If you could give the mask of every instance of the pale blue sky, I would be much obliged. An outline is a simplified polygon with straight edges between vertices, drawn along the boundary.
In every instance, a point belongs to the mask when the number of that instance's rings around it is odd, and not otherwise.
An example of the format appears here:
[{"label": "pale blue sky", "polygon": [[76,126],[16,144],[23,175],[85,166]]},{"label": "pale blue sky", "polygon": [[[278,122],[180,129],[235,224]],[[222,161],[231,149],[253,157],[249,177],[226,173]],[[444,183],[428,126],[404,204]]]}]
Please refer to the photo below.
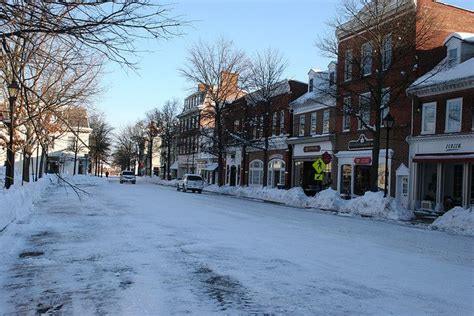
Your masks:
[{"label": "pale blue sky", "polygon": [[[174,6],[174,14],[183,16],[184,19],[193,21],[191,26],[183,29],[185,35],[158,43],[152,40],[143,40],[137,43],[138,49],[149,51],[140,53],[140,57],[136,59],[140,68],[137,73],[125,70],[116,65],[110,64],[104,77],[104,93],[96,99],[95,105],[98,110],[105,112],[108,121],[115,127],[120,127],[137,120],[143,116],[145,112],[155,107],[160,107],[167,99],[178,98],[181,102],[193,86],[180,76],[178,70],[185,60],[188,46],[198,40],[212,41],[221,36],[234,41],[235,45],[249,53],[269,47],[278,48],[289,62],[286,77],[306,82],[306,74],[309,68],[325,68],[330,61],[320,56],[314,44],[319,36],[323,36],[329,31],[326,22],[335,16],[335,9],[340,0],[177,0]],[[474,0],[445,0],[449,3],[474,10]]]}]

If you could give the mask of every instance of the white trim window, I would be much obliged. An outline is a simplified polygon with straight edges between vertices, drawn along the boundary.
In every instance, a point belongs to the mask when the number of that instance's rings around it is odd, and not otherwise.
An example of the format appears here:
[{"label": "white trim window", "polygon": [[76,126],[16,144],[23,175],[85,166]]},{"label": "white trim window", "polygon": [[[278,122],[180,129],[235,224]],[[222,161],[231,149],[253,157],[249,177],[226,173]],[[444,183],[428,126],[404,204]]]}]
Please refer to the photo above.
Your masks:
[{"label": "white trim window", "polygon": [[350,81],[352,78],[352,50],[348,50],[345,52],[344,71],[344,81]]},{"label": "white trim window", "polygon": [[424,103],[422,106],[422,128],[421,133],[424,134],[431,134],[435,133],[436,123],[436,109],[437,105],[435,101],[430,103]]},{"label": "white trim window", "polygon": [[349,131],[350,129],[350,117],[351,101],[351,97],[344,97],[343,104],[343,113],[342,130],[345,131]]},{"label": "white trim window", "polygon": [[304,136],[305,134],[305,114],[300,114],[299,119],[299,124],[298,135],[300,136]]},{"label": "white trim window", "polygon": [[364,76],[370,75],[372,72],[372,53],[373,51],[372,44],[369,42],[362,44],[361,53],[361,75]]},{"label": "white trim window", "polygon": [[272,115],[272,135],[274,136],[276,135],[277,123],[277,119],[278,115],[277,112],[274,112]]},{"label": "white trim window", "polygon": [[316,112],[312,112],[311,115],[311,126],[310,133],[312,136],[317,134],[317,114]]},{"label": "white trim window", "polygon": [[280,135],[284,134],[285,130],[285,112],[286,111],[282,110],[280,112]]},{"label": "white trim window", "polygon": [[391,34],[388,34],[388,35],[384,37],[383,43],[382,56],[382,68],[384,71],[388,69],[392,61],[392,38]]},{"label": "white trim window", "polygon": [[381,110],[381,121],[380,125],[381,127],[385,127],[384,122],[385,117],[389,114],[390,108],[389,110],[390,94],[390,88],[384,88],[382,91]]},{"label": "white trim window", "polygon": [[364,123],[367,125],[371,124],[370,123],[370,106],[371,96],[370,92],[361,95],[359,99],[359,114],[358,129],[365,129]]},{"label": "white trim window", "polygon": [[253,160],[249,165],[249,186],[262,186],[263,184],[263,162],[260,160]]},{"label": "white trim window", "polygon": [[329,133],[330,119],[330,113],[329,109],[327,109],[323,111],[323,134],[327,134]]},{"label": "white trim window", "polygon": [[457,98],[455,99],[447,100],[446,105],[446,113],[445,132],[449,133],[452,132],[461,132],[462,112],[462,106],[463,98]]}]

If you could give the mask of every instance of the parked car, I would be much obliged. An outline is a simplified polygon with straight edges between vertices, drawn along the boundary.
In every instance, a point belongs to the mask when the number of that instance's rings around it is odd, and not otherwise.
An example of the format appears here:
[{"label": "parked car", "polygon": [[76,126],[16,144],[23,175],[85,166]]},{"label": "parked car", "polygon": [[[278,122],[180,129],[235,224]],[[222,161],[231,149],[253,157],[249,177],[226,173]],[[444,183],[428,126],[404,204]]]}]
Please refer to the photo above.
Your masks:
[{"label": "parked car", "polygon": [[177,189],[178,191],[182,190],[184,192],[188,191],[186,190],[190,190],[193,192],[198,192],[199,194],[202,193],[203,188],[205,183],[203,179],[200,175],[190,174],[185,174],[182,179],[178,180],[177,185]]},{"label": "parked car", "polygon": [[137,183],[136,182],[136,177],[133,171],[122,171],[120,174],[120,182],[121,184],[125,182],[130,182],[133,184]]}]

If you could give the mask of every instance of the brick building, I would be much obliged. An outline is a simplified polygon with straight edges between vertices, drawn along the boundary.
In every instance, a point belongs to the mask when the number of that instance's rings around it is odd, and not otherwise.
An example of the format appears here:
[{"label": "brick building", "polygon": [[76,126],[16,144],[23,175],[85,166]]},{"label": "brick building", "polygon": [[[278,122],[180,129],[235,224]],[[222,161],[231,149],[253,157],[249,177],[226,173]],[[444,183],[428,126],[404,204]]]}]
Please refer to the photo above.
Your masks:
[{"label": "brick building", "polygon": [[[390,195],[395,196],[406,207],[409,201],[396,188],[401,187],[408,176],[408,158],[409,148],[406,138],[411,134],[411,100],[405,93],[405,89],[417,78],[429,71],[445,57],[443,42],[447,34],[459,30],[471,30],[474,26],[474,13],[433,0],[405,0],[386,2],[386,7],[376,12],[382,12],[383,21],[375,27],[371,24],[353,25],[354,21],[349,21],[338,30],[338,57],[337,80],[338,84],[337,111],[335,127],[337,135],[335,147],[338,167],[337,188],[340,193],[349,196],[361,195],[370,189],[369,180],[376,168],[378,189],[383,189],[386,181]],[[387,133],[382,121],[389,112],[394,119],[396,124],[389,132],[390,142],[386,145]],[[385,179],[385,160],[388,155],[388,179]],[[380,146],[379,155],[372,155],[375,145]],[[378,159],[378,167],[372,168],[374,157]],[[376,132],[381,135],[375,140]],[[359,16],[364,16],[363,9]],[[379,38],[378,43],[373,37]],[[372,36],[376,31],[378,36]],[[368,27],[372,27],[369,34]]]},{"label": "brick building", "polygon": [[330,163],[326,166],[326,170],[322,181],[315,179],[315,171],[312,165],[318,159],[325,153],[333,155],[335,142],[334,127],[334,115],[335,97],[326,91],[335,88],[335,79],[336,63],[330,63],[328,71],[323,71],[311,69],[308,73],[308,91],[290,104],[293,115],[293,128],[291,136],[286,142],[291,146],[292,160],[292,176],[291,187],[302,187],[306,194],[312,195],[335,184],[332,177],[336,168],[336,164]]},{"label": "brick building", "polygon": [[424,211],[442,213],[457,205],[466,208],[474,205],[474,33],[451,33],[444,42],[447,53],[445,59],[431,71],[417,80],[407,91],[413,99],[412,113],[413,117],[412,133],[408,140],[410,147],[409,163],[410,171],[409,181],[401,188],[409,200],[410,208],[415,211]]},{"label": "brick building", "polygon": [[[271,112],[268,116],[270,125],[268,129],[263,128],[264,121],[263,108],[260,104],[251,101],[251,97],[244,97],[237,100],[228,108],[226,118],[226,129],[230,131],[229,147],[226,158],[226,172],[225,183],[231,185],[238,185],[259,186],[263,185],[263,167],[268,168],[268,177],[267,186],[272,187],[290,187],[291,179],[291,151],[286,141],[292,130],[292,119],[289,104],[307,91],[307,84],[292,80],[285,80],[278,83],[275,89],[271,101]],[[268,166],[264,166],[263,150],[264,130],[268,130],[269,135]]]}]

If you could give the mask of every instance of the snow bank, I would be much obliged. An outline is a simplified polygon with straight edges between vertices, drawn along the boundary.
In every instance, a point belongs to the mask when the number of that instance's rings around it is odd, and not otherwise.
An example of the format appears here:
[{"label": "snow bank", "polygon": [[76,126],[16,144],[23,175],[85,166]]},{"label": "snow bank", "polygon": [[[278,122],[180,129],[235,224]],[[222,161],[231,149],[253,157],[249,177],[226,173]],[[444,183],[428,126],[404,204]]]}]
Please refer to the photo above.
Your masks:
[{"label": "snow bank", "polygon": [[464,209],[461,207],[455,207],[447,212],[443,215],[435,220],[431,225],[431,228],[445,231],[455,233],[462,234],[470,236],[474,236],[474,212],[472,208],[468,209]]},{"label": "snow bank", "polygon": [[[74,176],[62,176],[63,179],[68,182],[75,185],[82,186],[92,186],[103,185],[108,183],[107,178],[103,177],[98,177],[90,175],[76,175]],[[59,181],[61,181],[60,178]]]},{"label": "snow bank", "polygon": [[325,210],[334,210],[336,211],[340,209],[344,201],[340,196],[339,192],[330,188],[322,191],[316,194],[316,196],[308,198],[308,202],[307,204],[309,207],[318,208]]},{"label": "snow bank", "polygon": [[343,213],[347,213],[351,214],[377,218],[386,219],[406,221],[412,219],[414,215],[411,211],[406,209],[400,205],[391,197],[384,198],[382,192],[366,192],[363,196],[348,200],[343,203],[340,208],[339,211]]},{"label": "snow bank", "polygon": [[49,185],[52,183],[52,176],[47,175],[35,182],[29,183],[22,186],[20,184],[16,184],[8,190],[4,189],[0,189],[0,203],[1,207],[0,214],[0,231],[4,229],[9,224],[14,220],[22,218],[32,211],[34,203],[39,200],[41,196]]},{"label": "snow bank", "polygon": [[162,177],[155,176],[151,177],[145,176],[147,177],[137,177],[137,180],[160,185],[169,186],[176,186],[178,180],[175,179],[171,180],[165,180],[160,178]]},{"label": "snow bank", "polygon": [[308,197],[305,194],[302,188],[297,187],[287,190],[259,187],[239,187],[225,186],[219,187],[216,185],[211,185],[205,188],[205,191],[216,193],[243,197],[263,200],[266,201],[275,202],[297,207],[306,207]]}]

